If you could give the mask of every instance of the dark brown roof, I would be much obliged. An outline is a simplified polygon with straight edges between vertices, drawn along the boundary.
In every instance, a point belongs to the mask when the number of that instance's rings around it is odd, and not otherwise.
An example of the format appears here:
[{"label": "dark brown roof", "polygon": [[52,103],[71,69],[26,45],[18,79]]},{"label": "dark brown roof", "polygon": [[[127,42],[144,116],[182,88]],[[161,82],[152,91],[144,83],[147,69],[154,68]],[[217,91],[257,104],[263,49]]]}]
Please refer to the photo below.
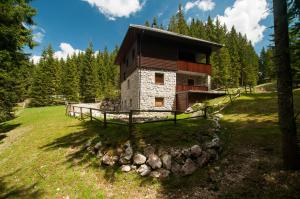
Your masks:
[{"label": "dark brown roof", "polygon": [[189,43],[196,45],[210,48],[213,51],[218,49],[224,46],[224,45],[217,43],[205,40],[192,37],[168,31],[150,27],[139,25],[130,24],[128,30],[122,43],[115,61],[116,64],[120,64],[123,57],[137,37],[137,33],[143,33],[156,36],[157,37],[171,39],[178,42]]}]

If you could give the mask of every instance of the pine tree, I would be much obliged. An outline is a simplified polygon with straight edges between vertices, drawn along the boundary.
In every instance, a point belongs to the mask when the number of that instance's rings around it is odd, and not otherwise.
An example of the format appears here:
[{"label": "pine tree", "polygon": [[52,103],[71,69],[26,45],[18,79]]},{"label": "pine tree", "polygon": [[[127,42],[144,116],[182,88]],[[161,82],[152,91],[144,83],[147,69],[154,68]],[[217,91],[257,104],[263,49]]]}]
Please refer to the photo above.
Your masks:
[{"label": "pine tree", "polygon": [[26,28],[27,25],[33,25],[32,17],[36,14],[36,11],[28,5],[29,1],[21,0],[12,0],[8,1],[1,1],[0,6],[0,43],[0,113],[0,122],[8,119],[13,116],[13,111],[12,109],[15,103],[23,99],[22,92],[23,86],[21,85],[25,80],[17,79],[22,75],[18,72],[30,64],[27,55],[23,53],[23,47],[25,46],[34,47],[34,43],[32,39],[32,33],[30,29]]},{"label": "pine tree", "polygon": [[98,83],[97,70],[92,43],[91,42],[85,52],[83,59],[82,73],[80,82],[81,86],[81,94],[84,102],[94,102],[98,95],[99,90],[98,89]]},{"label": "pine tree", "polygon": [[228,46],[229,54],[230,54],[231,62],[230,60],[231,66],[229,72],[229,79],[230,85],[228,86],[237,87],[239,86],[240,74],[240,68],[241,68],[239,60],[238,47],[237,35],[236,31],[234,27],[233,26],[229,34],[227,35],[227,39],[226,46]]},{"label": "pine tree", "polygon": [[75,102],[79,101],[79,91],[80,93],[79,86],[79,76],[76,64],[75,56],[71,57],[72,58],[68,57],[67,58],[66,62],[60,62],[63,70],[62,73],[63,74],[62,83],[63,93],[67,100],[70,101]]},{"label": "pine tree", "polygon": [[182,6],[180,3],[179,6],[178,11],[176,15],[176,20],[178,29],[178,33],[185,35],[189,34],[188,33],[188,26],[184,17],[183,10],[182,11]]},{"label": "pine tree", "polygon": [[31,95],[32,99],[31,106],[43,106],[50,105],[54,104],[54,100],[56,96],[58,93],[60,85],[59,76],[57,68],[59,67],[55,64],[57,64],[53,56],[54,56],[53,50],[50,44],[46,49],[44,49],[43,53],[34,75],[33,82],[31,89]]}]

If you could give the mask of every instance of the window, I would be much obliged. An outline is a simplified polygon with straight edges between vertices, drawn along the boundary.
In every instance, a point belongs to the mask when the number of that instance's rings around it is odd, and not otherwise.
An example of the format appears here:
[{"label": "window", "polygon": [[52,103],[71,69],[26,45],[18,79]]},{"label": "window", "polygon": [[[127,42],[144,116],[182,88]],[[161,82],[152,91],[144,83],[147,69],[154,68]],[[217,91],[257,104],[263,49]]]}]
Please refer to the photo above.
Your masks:
[{"label": "window", "polygon": [[132,107],[132,99],[130,99],[130,107]]},{"label": "window", "polygon": [[130,80],[127,80],[127,89],[130,89]]},{"label": "window", "polygon": [[164,98],[160,97],[155,97],[155,107],[163,107],[164,105]]},{"label": "window", "polygon": [[129,62],[128,61],[128,57],[126,60],[126,67],[128,67]]},{"label": "window", "polygon": [[132,53],[132,60],[134,60],[135,56],[135,50],[133,50]]},{"label": "window", "polygon": [[127,79],[126,78],[126,73],[124,71],[123,76],[123,80]]},{"label": "window", "polygon": [[188,79],[188,86],[194,86],[194,79]]},{"label": "window", "polygon": [[162,85],[164,84],[164,74],[160,73],[155,73],[155,84]]}]

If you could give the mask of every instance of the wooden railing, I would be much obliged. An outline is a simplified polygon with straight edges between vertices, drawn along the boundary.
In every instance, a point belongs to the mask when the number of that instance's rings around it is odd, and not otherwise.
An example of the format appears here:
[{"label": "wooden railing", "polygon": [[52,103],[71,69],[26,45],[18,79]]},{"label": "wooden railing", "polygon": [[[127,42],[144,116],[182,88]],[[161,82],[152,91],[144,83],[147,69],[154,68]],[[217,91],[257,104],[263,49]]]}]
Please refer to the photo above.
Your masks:
[{"label": "wooden railing", "polygon": [[211,65],[209,64],[203,64],[195,63],[184,61],[179,60],[178,62],[177,60],[177,70],[193,72],[202,73],[206,74],[211,75]]},{"label": "wooden railing", "polygon": [[197,86],[181,85],[177,85],[176,87],[176,91],[186,91],[193,90],[197,91],[195,90],[204,91],[208,91],[208,87],[206,86]]},{"label": "wooden railing", "polygon": [[[82,120],[89,118],[91,121],[94,120],[102,123],[104,128],[107,128],[107,125],[110,124],[128,126],[130,133],[134,125],[142,124],[147,123],[162,122],[166,122],[170,121],[177,125],[177,121],[191,119],[200,118],[198,117],[208,118],[208,113],[212,111],[210,111],[210,106],[207,106],[201,109],[202,114],[195,116],[189,116],[185,118],[176,118],[180,111],[172,110],[133,110],[121,112],[109,111],[93,108],[77,106],[69,103],[66,107],[66,115],[74,117],[78,117]],[[140,113],[167,113],[171,114],[167,117],[160,118],[154,117],[150,120],[140,121],[136,121],[136,115]],[[113,115],[120,115],[122,114],[127,116],[123,120],[110,118]],[[94,112],[100,113],[100,115],[96,117]],[[193,112],[189,112],[189,114],[193,113]],[[198,110],[194,112],[200,111]]]}]

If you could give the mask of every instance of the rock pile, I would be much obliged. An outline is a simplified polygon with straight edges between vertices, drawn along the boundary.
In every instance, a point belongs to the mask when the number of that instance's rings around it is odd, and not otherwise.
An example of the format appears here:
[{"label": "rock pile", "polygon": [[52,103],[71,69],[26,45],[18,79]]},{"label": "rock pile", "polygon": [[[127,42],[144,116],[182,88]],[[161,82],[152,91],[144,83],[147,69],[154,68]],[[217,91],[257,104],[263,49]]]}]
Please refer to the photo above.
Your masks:
[{"label": "rock pile", "polygon": [[121,171],[126,172],[135,171],[142,176],[147,176],[149,175],[156,178],[166,178],[172,173],[175,175],[183,176],[192,174],[194,172],[199,168],[206,166],[210,162],[218,159],[220,146],[220,140],[216,133],[220,129],[219,121],[219,117],[213,118],[212,139],[203,143],[184,148],[170,148],[166,149],[162,148],[156,148],[150,145],[146,146],[142,151],[134,151],[134,150],[129,140],[121,146],[113,150],[108,150],[103,147],[101,142],[96,143],[93,148],[89,142],[86,147],[89,152],[96,155],[101,161],[101,165],[111,166],[120,165]]},{"label": "rock pile", "polygon": [[112,111],[119,111],[120,109],[120,99],[113,99],[115,100],[109,99],[104,99],[101,103],[100,108],[101,110]]}]

